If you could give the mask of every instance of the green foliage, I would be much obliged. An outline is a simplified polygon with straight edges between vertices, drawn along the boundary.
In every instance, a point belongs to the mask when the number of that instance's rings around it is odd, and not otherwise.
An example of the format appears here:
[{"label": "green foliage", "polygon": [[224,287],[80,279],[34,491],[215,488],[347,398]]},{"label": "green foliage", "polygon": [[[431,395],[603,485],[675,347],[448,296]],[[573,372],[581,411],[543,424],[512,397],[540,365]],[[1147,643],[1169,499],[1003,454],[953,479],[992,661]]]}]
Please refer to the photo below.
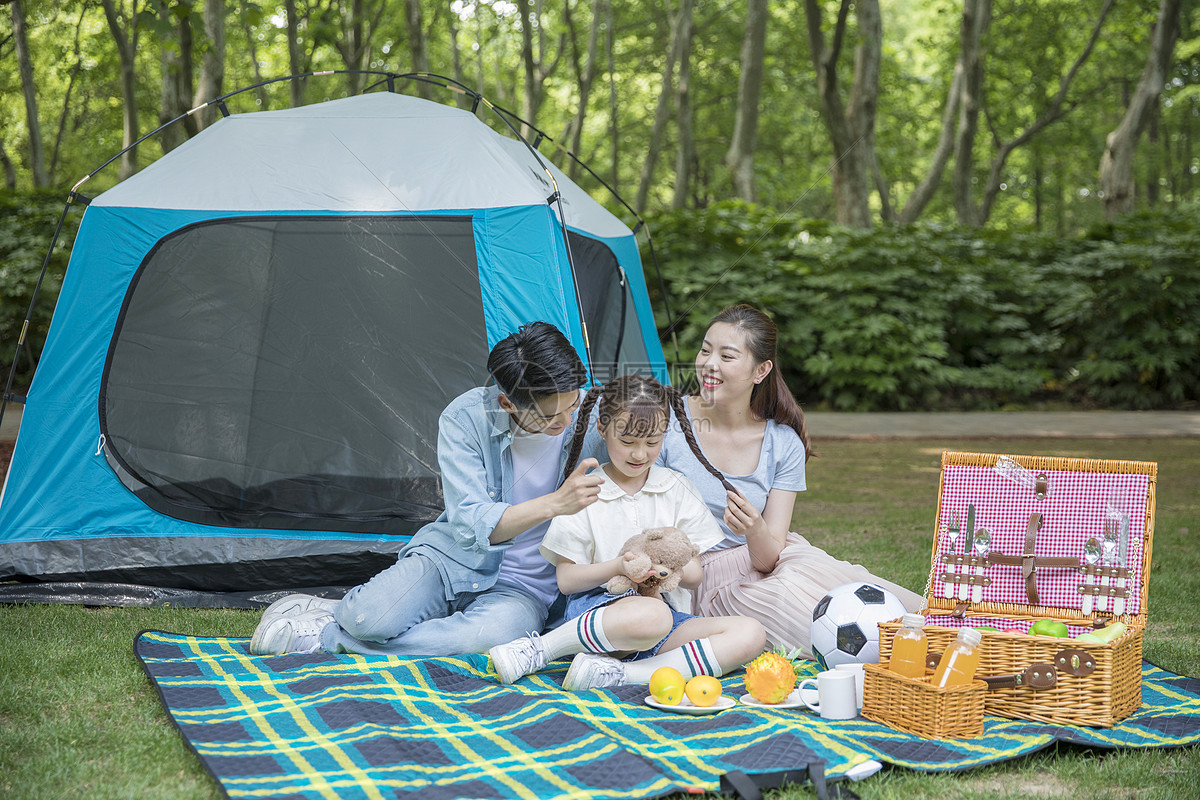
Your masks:
[{"label": "green foliage", "polygon": [[[54,193],[41,192],[21,195],[0,195],[0,349],[0,379],[6,382],[15,351],[55,228],[62,213],[65,199]],[[40,354],[66,266],[67,257],[78,221],[78,214],[69,214],[42,283],[26,337],[24,354],[18,363],[14,386],[22,386],[32,376],[31,360]]]},{"label": "green foliage", "polygon": [[[844,229],[736,203],[722,203],[701,211],[666,214],[651,222],[656,255],[664,275],[683,360],[689,359],[711,316],[729,302],[748,301],[770,312],[780,327],[780,365],[793,391],[807,405],[840,410],[904,410],[997,408],[1052,403],[1115,408],[1174,408],[1200,400],[1200,322],[1199,207],[1142,214],[1073,239],[1019,232],[990,231],[926,224],[865,230]],[[659,327],[667,327],[666,312],[660,312]]]},{"label": "green foliage", "polygon": [[1109,408],[1165,408],[1200,399],[1200,266],[1196,263],[1200,245],[1195,209],[1183,212],[1143,213],[1095,232],[1095,246],[1060,265],[1073,288],[1053,313],[1053,324],[1077,332],[1065,348],[1070,364],[1070,379],[1084,398]]}]

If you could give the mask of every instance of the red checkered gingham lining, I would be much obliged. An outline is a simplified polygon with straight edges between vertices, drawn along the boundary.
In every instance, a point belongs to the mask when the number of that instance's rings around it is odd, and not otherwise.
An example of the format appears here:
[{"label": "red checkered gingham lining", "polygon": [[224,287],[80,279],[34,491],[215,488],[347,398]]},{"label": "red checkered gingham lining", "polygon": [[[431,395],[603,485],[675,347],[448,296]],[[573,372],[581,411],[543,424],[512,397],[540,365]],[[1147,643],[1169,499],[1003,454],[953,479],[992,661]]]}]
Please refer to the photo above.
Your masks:
[{"label": "red checkered gingham lining", "polygon": [[[975,628],[989,626],[1003,632],[1028,633],[1029,628],[1034,624],[1036,620],[1016,620],[1000,617],[984,617],[956,618],[942,614],[926,614],[926,625],[932,627],[955,629],[966,627]],[[1069,637],[1073,638],[1085,632],[1093,632],[1094,628],[1090,625],[1079,625],[1068,623]]]},{"label": "red checkered gingham lining", "polygon": [[[947,465],[943,469],[941,503],[938,515],[939,557],[949,550],[945,534],[952,511],[957,510],[963,533],[956,542],[960,554],[964,543],[968,503],[975,504],[975,527],[989,530],[992,551],[1014,556],[1022,555],[1029,515],[1040,511],[1044,521],[1036,540],[1036,556],[1077,558],[1082,565],[1083,546],[1090,536],[1102,542],[1104,521],[1110,500],[1118,499],[1118,509],[1130,515],[1128,557],[1130,596],[1126,601],[1125,614],[1140,614],[1142,569],[1149,479],[1146,475],[1052,471],[1045,471],[1050,484],[1046,498],[1038,501],[1032,489],[1000,475],[992,467]],[[1080,609],[1083,598],[1077,589],[1083,581],[1083,574],[1076,570],[1057,568],[1037,569],[1038,605]],[[983,602],[1029,604],[1020,566],[991,564],[986,571],[992,583],[983,589]],[[931,596],[942,597],[941,566],[938,562],[930,590]]]}]

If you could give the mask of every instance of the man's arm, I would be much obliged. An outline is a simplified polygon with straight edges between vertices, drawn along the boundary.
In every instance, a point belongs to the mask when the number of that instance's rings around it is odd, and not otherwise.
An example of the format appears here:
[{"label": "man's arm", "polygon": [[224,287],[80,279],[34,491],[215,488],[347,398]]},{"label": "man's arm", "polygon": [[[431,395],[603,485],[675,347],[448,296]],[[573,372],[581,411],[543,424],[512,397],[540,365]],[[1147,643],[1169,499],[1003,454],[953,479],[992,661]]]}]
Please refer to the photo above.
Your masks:
[{"label": "man's arm", "polygon": [[603,481],[602,476],[585,474],[590,470],[599,466],[595,459],[584,459],[555,492],[514,505],[507,506],[488,538],[491,544],[498,544],[511,539],[523,532],[557,516],[574,514],[596,501]]}]

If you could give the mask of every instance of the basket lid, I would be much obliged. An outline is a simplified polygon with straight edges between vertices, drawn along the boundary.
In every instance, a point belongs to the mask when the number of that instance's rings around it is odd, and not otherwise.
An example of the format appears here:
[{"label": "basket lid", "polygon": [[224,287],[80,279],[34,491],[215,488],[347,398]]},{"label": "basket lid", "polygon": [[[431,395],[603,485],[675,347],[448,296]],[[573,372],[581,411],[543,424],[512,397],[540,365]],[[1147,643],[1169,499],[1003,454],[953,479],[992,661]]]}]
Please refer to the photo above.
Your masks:
[{"label": "basket lid", "polygon": [[[1157,463],[1143,462],[975,453],[943,452],[931,569],[926,594],[929,609],[1011,616],[1045,617],[1072,620],[1145,619],[1153,527]],[[1085,575],[1085,548],[1090,538],[1105,543],[1105,533],[1112,533],[1097,562],[1100,573]],[[967,540],[983,530],[989,535],[985,553],[977,545],[964,554]],[[961,532],[952,542],[948,533],[955,519]],[[973,582],[962,586],[955,574],[966,574]],[[1124,591],[1123,609],[1116,597]]]}]

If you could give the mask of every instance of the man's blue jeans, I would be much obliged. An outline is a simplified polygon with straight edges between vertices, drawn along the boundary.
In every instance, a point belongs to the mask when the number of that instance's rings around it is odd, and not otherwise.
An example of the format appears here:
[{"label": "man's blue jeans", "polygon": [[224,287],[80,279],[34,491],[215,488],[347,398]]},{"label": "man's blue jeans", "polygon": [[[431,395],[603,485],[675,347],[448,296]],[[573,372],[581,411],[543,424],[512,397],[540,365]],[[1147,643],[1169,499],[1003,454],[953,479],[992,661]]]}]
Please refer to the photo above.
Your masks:
[{"label": "man's blue jeans", "polygon": [[363,584],[350,590],[334,611],[336,625],[327,625],[322,634],[322,649],[328,652],[400,655],[450,655],[487,652],[490,648],[543,629],[548,611],[544,603],[531,594],[511,585],[496,585],[483,592],[463,594],[450,601],[446,600],[446,588],[440,572],[429,558],[413,552]]}]

